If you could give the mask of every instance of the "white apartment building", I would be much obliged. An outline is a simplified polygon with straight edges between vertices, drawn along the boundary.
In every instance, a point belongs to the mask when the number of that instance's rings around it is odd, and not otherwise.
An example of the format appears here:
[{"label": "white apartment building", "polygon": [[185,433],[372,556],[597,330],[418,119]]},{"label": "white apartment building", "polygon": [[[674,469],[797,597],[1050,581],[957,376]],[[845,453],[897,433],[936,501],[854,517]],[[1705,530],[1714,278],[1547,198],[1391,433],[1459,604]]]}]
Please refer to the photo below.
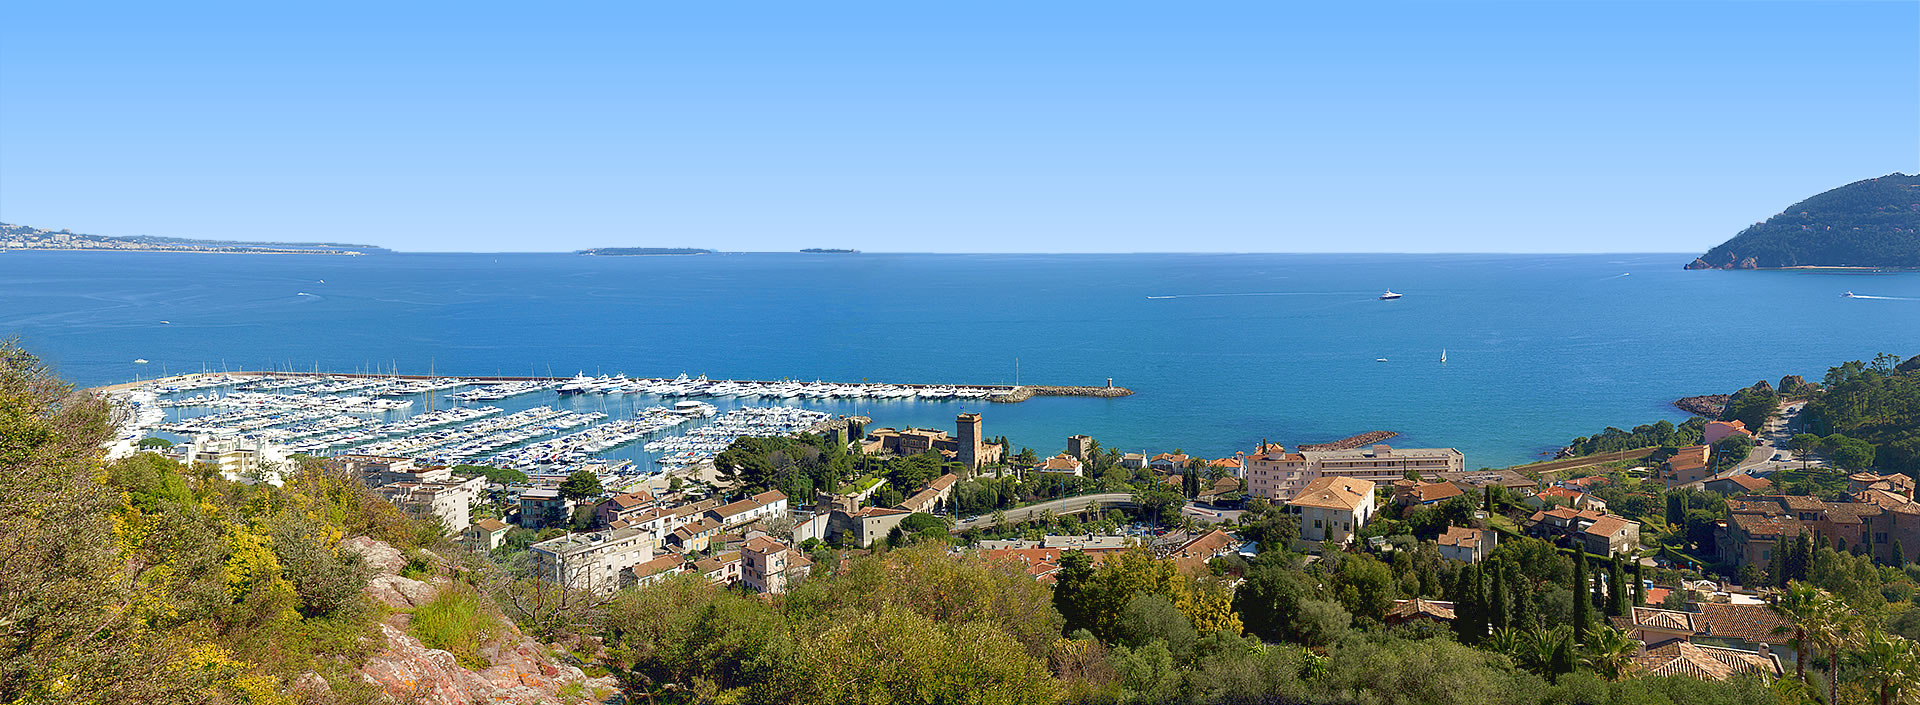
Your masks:
[{"label": "white apartment building", "polygon": [[1388,484],[1414,471],[1424,477],[1446,472],[1464,472],[1464,453],[1452,448],[1395,449],[1382,443],[1365,448],[1330,451],[1288,451],[1278,445],[1269,445],[1260,452],[1242,456],[1248,494],[1274,501],[1285,501],[1295,496],[1313,482],[1326,477],[1350,477],[1378,484]]},{"label": "white apartment building", "polygon": [[638,529],[630,528],[569,535],[534,544],[529,548],[535,575],[541,579],[570,588],[605,593],[617,591],[621,586],[621,574],[632,567],[654,559],[655,540],[652,534]]}]

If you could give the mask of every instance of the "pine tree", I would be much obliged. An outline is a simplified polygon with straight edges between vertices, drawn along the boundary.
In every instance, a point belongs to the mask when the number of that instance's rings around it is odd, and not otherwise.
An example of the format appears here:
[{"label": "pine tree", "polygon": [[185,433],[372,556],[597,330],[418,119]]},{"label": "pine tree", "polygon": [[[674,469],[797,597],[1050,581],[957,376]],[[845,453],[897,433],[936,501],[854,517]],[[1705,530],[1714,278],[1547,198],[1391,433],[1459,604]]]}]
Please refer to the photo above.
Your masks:
[{"label": "pine tree", "polygon": [[1645,588],[1646,584],[1644,579],[1643,566],[1639,561],[1635,561],[1632,570],[1633,584],[1631,592],[1632,594],[1632,604],[1636,606],[1645,606]]},{"label": "pine tree", "polygon": [[1576,547],[1574,554],[1572,585],[1573,596],[1572,603],[1573,638],[1576,643],[1584,643],[1592,606],[1588,596],[1589,590],[1588,566],[1585,551]]}]

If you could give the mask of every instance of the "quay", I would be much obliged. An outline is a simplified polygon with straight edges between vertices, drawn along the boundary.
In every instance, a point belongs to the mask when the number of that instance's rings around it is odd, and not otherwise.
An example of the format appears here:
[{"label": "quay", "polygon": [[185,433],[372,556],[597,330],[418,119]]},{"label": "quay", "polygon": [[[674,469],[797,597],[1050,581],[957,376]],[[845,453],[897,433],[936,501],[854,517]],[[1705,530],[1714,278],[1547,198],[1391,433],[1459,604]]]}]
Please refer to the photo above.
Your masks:
[{"label": "quay", "polygon": [[[371,379],[405,381],[445,381],[460,380],[480,385],[525,382],[564,384],[580,378],[525,375],[452,375],[239,370],[235,371],[187,373],[90,388],[86,391],[105,394],[158,385],[203,385],[209,381],[224,378],[260,378]],[[980,393],[985,400],[996,403],[1017,403],[1039,396],[1117,398],[1133,395],[1133,390],[1113,385],[1110,378],[1105,386],[1010,385],[895,383],[862,382],[858,383],[827,382],[833,386],[867,388],[888,387],[919,392],[927,390],[965,390]],[[796,383],[796,380],[711,380],[712,382],[767,386]]]}]

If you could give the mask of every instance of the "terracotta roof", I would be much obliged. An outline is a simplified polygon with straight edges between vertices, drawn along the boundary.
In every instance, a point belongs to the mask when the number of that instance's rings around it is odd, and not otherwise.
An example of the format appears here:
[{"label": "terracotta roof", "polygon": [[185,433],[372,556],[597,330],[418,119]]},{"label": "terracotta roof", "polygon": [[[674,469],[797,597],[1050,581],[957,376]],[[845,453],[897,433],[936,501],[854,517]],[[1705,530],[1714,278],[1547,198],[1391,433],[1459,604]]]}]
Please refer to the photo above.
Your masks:
[{"label": "terracotta roof", "polygon": [[906,510],[878,507],[866,507],[852,514],[852,516],[865,518],[913,513]]},{"label": "terracotta roof", "polygon": [[704,574],[711,574],[725,569],[728,564],[738,563],[741,557],[739,552],[735,551],[720,554],[695,562],[695,568]]},{"label": "terracotta roof", "polygon": [[1442,481],[1417,485],[1407,492],[1418,502],[1422,504],[1440,501],[1465,494],[1460,488],[1449,482]]},{"label": "terracotta roof", "polygon": [[615,495],[606,500],[622,509],[626,509],[652,502],[653,498],[650,494],[644,491],[636,491],[628,493]]},{"label": "terracotta roof", "polygon": [[1174,559],[1181,569],[1189,571],[1204,569],[1208,561],[1232,549],[1238,543],[1232,536],[1223,531],[1216,529],[1185,543],[1169,557]]},{"label": "terracotta roof", "polygon": [[631,567],[630,569],[637,578],[643,578],[669,571],[678,569],[686,563],[684,557],[677,554],[667,554]]},{"label": "terracotta roof", "polygon": [[1045,470],[1078,470],[1082,468],[1082,464],[1080,460],[1064,454],[1063,454],[1046,459],[1039,467]]},{"label": "terracotta roof", "polygon": [[957,483],[959,478],[954,473],[947,473],[931,481],[928,486],[929,488],[943,491]]},{"label": "terracotta roof", "polygon": [[1777,627],[1784,626],[1788,623],[1767,605],[1749,604],[1698,603],[1700,612],[1694,619],[1701,633],[1710,636],[1737,639],[1753,643],[1785,644],[1790,637],[1789,633],[1776,634],[1772,631]]},{"label": "terracotta roof", "polygon": [[473,523],[473,525],[489,532],[496,532],[510,528],[508,524],[492,518],[483,518]]},{"label": "terracotta roof", "polygon": [[1209,464],[1214,467],[1233,469],[1241,467],[1241,463],[1236,457],[1226,457],[1213,460]]},{"label": "terracotta roof", "polygon": [[1154,456],[1151,461],[1160,461],[1165,460],[1177,464],[1185,464],[1191,457],[1185,454],[1162,453]]},{"label": "terracotta roof", "polygon": [[1331,509],[1352,510],[1360,506],[1373,492],[1373,483],[1367,480],[1341,476],[1328,476],[1314,481],[1301,489],[1286,505]]},{"label": "terracotta roof", "polygon": [[1737,485],[1748,492],[1758,492],[1771,486],[1770,480],[1746,474],[1736,474],[1722,479]]},{"label": "terracotta roof", "polygon": [[1696,631],[1693,613],[1646,607],[1633,607],[1631,616],[1632,624],[1641,627],[1681,632],[1690,634]]},{"label": "terracotta roof", "polygon": [[1609,515],[1596,520],[1585,529],[1585,533],[1601,536],[1612,536],[1631,523],[1626,519]]},{"label": "terracotta roof", "polygon": [[1729,515],[1729,522],[1744,532],[1751,538],[1765,538],[1785,536],[1796,536],[1806,529],[1798,519],[1790,516],[1749,513],[1735,513]]},{"label": "terracotta roof", "polygon": [[764,555],[789,550],[786,545],[767,536],[758,536],[746,542],[742,548],[746,551]]},{"label": "terracotta roof", "polygon": [[1781,674],[1778,662],[1753,652],[1699,645],[1683,640],[1677,640],[1647,649],[1644,654],[1632,657],[1637,668],[1652,676],[1684,675],[1710,680],[1724,680],[1739,673],[1758,673],[1776,677]]},{"label": "terracotta roof", "polygon": [[1465,527],[1450,526],[1437,539],[1438,544],[1442,546],[1469,547],[1478,547],[1481,543],[1483,530]]},{"label": "terracotta roof", "polygon": [[1711,450],[1709,446],[1699,445],[1680,448],[1667,462],[1669,469],[1676,471],[1706,468]]},{"label": "terracotta roof", "polygon": [[1734,420],[1732,421],[1711,421],[1706,424],[1704,429],[1709,431],[1714,430],[1723,430],[1730,434],[1735,433],[1751,436],[1752,435],[1745,426],[1743,421]]},{"label": "terracotta roof", "polygon": [[1454,611],[1449,606],[1445,606],[1441,603],[1416,598],[1409,600],[1398,600],[1394,606],[1384,615],[1388,621],[1406,621],[1419,618],[1443,620],[1453,620],[1456,616]]}]

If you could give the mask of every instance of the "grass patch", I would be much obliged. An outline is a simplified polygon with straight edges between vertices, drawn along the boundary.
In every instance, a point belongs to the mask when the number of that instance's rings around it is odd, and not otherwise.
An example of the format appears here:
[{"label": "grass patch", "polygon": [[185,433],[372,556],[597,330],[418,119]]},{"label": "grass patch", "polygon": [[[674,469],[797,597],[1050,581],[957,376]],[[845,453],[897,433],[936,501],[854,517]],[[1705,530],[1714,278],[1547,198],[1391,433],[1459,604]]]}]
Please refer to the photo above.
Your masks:
[{"label": "grass patch", "polygon": [[480,653],[480,647],[501,631],[501,623],[493,613],[488,598],[469,588],[456,585],[444,590],[432,601],[414,610],[408,631],[429,648],[442,649],[452,653],[461,665],[475,669],[490,666]]},{"label": "grass patch", "polygon": [[567,683],[556,689],[556,695],[565,700],[576,700],[585,698],[587,693],[583,684],[577,681]]}]

